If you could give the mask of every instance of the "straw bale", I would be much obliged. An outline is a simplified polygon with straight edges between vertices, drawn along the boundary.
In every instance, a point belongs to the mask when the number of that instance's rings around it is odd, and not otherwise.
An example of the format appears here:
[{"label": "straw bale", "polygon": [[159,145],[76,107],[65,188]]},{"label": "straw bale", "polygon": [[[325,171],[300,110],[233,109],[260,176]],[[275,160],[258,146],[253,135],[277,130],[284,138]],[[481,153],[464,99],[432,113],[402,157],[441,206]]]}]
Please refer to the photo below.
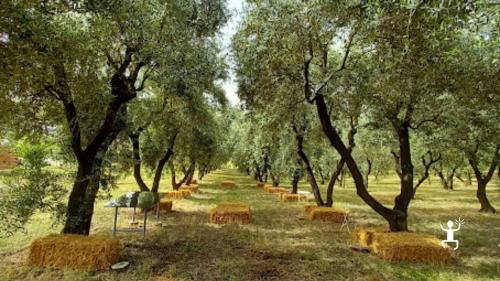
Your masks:
[{"label": "straw bale", "polygon": [[198,185],[196,184],[192,184],[190,185],[182,185],[179,190],[181,191],[186,190],[190,192],[190,193],[194,193],[198,192]]},{"label": "straw bale", "polygon": [[189,198],[191,196],[191,192],[188,190],[180,190],[180,191],[182,194],[183,198]]},{"label": "straw bale", "polygon": [[439,240],[434,236],[426,234],[406,232],[388,232],[386,233],[375,233],[371,247],[375,254],[385,260],[392,261],[397,261],[418,262],[436,264],[447,264],[451,259],[451,249],[442,247]]},{"label": "straw bale", "polygon": [[265,184],[266,183],[261,182],[257,182],[257,183],[256,187],[259,188],[264,188]]},{"label": "straw bale", "polygon": [[37,239],[30,245],[27,261],[28,266],[42,266],[65,269],[91,271],[98,270],[105,270],[117,262],[120,256],[121,247],[118,239],[108,237],[88,236],[65,234],[53,234],[42,238]]},{"label": "straw bale", "polygon": [[281,201],[286,202],[297,202],[305,200],[305,195],[301,194],[297,194],[281,193],[280,196]]},{"label": "straw bale", "polygon": [[198,182],[196,179],[193,179],[190,184],[192,185],[195,184],[195,185],[199,183]]},{"label": "straw bale", "polygon": [[304,207],[304,211],[307,216],[309,216],[311,211],[316,208],[318,208],[318,206],[316,205],[307,205]]},{"label": "straw bale", "polygon": [[242,203],[237,202],[231,203],[233,202],[226,202],[220,204],[215,208],[210,211],[210,222],[216,224],[226,224],[231,223],[246,224],[250,223],[251,219],[250,208]]},{"label": "straw bale", "polygon": [[353,232],[353,237],[354,241],[358,243],[361,247],[369,247],[372,245],[373,241],[375,235],[388,232],[387,228],[383,226],[357,226]]},{"label": "straw bale", "polygon": [[345,217],[349,213],[345,210],[329,207],[316,207],[309,212],[309,217],[311,220],[332,221],[330,222],[343,223],[345,218]]},{"label": "straw bale", "polygon": [[172,200],[168,199],[161,199],[159,203],[159,211],[171,211],[172,209],[173,204]]},{"label": "straw bale", "polygon": [[288,192],[288,190],[282,187],[269,187],[264,189],[269,193],[283,193]]},{"label": "straw bale", "polygon": [[[165,193],[164,198],[171,199],[183,199],[190,196],[190,192],[189,191],[183,190],[185,191],[172,191]],[[189,192],[189,194],[187,193]]]},{"label": "straw bale", "polygon": [[233,181],[224,181],[220,182],[220,187],[227,188],[234,188],[236,187],[236,183]]}]

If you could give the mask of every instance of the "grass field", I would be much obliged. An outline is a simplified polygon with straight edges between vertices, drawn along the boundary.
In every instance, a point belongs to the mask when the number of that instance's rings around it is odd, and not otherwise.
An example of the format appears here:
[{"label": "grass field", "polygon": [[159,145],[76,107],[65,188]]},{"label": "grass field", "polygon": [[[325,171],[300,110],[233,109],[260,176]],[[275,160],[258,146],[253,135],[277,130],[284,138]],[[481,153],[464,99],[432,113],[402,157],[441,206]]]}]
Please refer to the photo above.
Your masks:
[{"label": "grass field", "polygon": [[[350,252],[351,235],[339,225],[308,221],[303,214],[303,203],[280,203],[275,196],[255,187],[255,182],[249,177],[230,170],[219,170],[206,177],[200,184],[201,193],[195,194],[192,198],[174,202],[174,211],[161,217],[162,226],[150,226],[150,231],[146,239],[139,233],[117,233],[124,247],[122,259],[131,262],[129,269],[123,272],[95,272],[87,273],[38,268],[30,268],[23,266],[26,249],[32,240],[52,232],[58,232],[58,226],[52,228],[45,214],[37,214],[27,228],[27,232],[0,241],[0,280],[154,280],[159,276],[165,280],[387,280],[500,280],[500,215],[478,213],[479,204],[475,198],[475,187],[458,184],[455,191],[444,191],[436,180],[421,187],[416,199],[411,203],[409,223],[412,230],[434,234],[443,239],[446,234],[440,230],[439,224],[460,217],[465,220],[465,224],[455,237],[460,240],[460,247],[454,254],[454,263],[444,266],[386,262],[374,256]],[[240,201],[250,205],[252,212],[252,224],[220,226],[208,224],[208,211],[222,201]],[[359,224],[383,224],[382,220],[356,196],[354,188],[348,183],[346,188],[337,187],[335,197],[337,206],[349,209],[352,215],[350,229]],[[396,178],[382,178],[377,182],[371,179],[370,192],[385,204],[391,204],[400,187]],[[91,231],[95,234],[110,234],[113,211],[103,207],[105,201],[98,201]],[[493,205],[500,209],[500,189],[496,178],[488,188],[489,198]],[[137,189],[132,177],[119,181],[119,189],[113,191],[114,196]],[[238,184],[238,189],[219,189],[218,183],[223,180],[235,180]],[[129,210],[121,210],[119,227],[127,227],[130,214]],[[300,190],[310,190],[306,184],[302,184]]]}]

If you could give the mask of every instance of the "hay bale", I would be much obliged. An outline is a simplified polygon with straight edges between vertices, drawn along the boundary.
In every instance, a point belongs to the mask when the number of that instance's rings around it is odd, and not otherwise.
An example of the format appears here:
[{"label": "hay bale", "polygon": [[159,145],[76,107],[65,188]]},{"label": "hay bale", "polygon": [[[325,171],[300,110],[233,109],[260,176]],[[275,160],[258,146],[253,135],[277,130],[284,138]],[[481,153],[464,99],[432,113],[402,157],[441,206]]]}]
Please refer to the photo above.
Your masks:
[{"label": "hay bale", "polygon": [[299,194],[293,194],[285,193],[281,193],[280,196],[281,201],[284,202],[297,202],[305,200],[305,195]]},{"label": "hay bale", "polygon": [[388,232],[384,233],[375,233],[371,247],[375,254],[385,260],[392,261],[396,261],[419,262],[435,264],[443,264],[448,263],[451,259],[451,249],[442,247],[439,239],[431,235],[425,234],[405,232]]},{"label": "hay bale", "polygon": [[318,206],[316,205],[307,205],[305,206],[304,207],[304,211],[307,217],[308,216],[309,216],[311,211],[316,208],[318,208]]},{"label": "hay bale", "polygon": [[[191,192],[185,190],[183,191],[178,190],[180,191],[172,191],[165,193],[165,194],[163,198],[170,199],[179,199],[177,200],[183,199],[190,196],[190,193]],[[189,194],[187,193],[189,192]]]},{"label": "hay bale", "polygon": [[256,186],[258,188],[264,188],[265,184],[266,183],[260,182],[258,182]]},{"label": "hay bale", "polygon": [[190,183],[192,186],[193,184],[196,185],[198,184],[198,181],[195,179],[193,179]]},{"label": "hay bale", "polygon": [[234,188],[236,187],[236,183],[233,181],[224,181],[220,182],[220,187],[227,188]]},{"label": "hay bale", "polygon": [[283,193],[289,192],[288,191],[288,190],[282,187],[268,187],[264,189],[266,190],[266,192],[274,194]]},{"label": "hay bale", "polygon": [[172,200],[168,199],[161,199],[158,206],[160,212],[161,211],[171,211],[172,209],[173,204]]},{"label": "hay bale", "polygon": [[362,227],[357,226],[353,232],[353,238],[356,243],[357,243],[362,247],[369,247],[372,245],[374,237],[376,233],[385,233],[390,231],[385,227],[381,226],[360,226]]},{"label": "hay bale", "polygon": [[315,220],[328,221],[338,223],[343,223],[345,219],[345,218],[348,214],[349,213],[345,210],[329,207],[316,207],[309,212],[309,217],[311,220]]},{"label": "hay bale", "polygon": [[64,269],[93,271],[96,270],[105,270],[117,262],[120,256],[121,247],[118,239],[107,237],[88,236],[65,234],[54,234],[37,239],[31,244],[28,255],[27,264],[30,266],[43,266]]},{"label": "hay bale", "polygon": [[231,223],[246,224],[250,223],[251,219],[250,209],[248,206],[238,202],[225,202],[220,204],[215,208],[211,210],[209,215],[210,223],[219,224],[226,224]]},{"label": "hay bale", "polygon": [[188,190],[180,190],[181,194],[182,192],[183,198],[189,198],[191,196],[191,192]]},{"label": "hay bale", "polygon": [[182,185],[179,190],[181,191],[186,190],[190,192],[190,193],[194,193],[198,192],[198,185],[196,184],[192,184],[190,185]]}]

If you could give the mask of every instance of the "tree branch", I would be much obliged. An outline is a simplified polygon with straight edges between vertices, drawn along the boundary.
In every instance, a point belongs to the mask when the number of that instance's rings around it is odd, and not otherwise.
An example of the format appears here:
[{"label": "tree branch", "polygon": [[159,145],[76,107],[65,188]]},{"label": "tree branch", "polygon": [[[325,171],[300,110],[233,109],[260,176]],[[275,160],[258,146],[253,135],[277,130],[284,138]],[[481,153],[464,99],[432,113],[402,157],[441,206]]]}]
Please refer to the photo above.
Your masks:
[{"label": "tree branch", "polygon": [[352,45],[353,39],[357,32],[357,28],[354,28],[353,32],[351,32],[346,45],[344,54],[340,67],[328,75],[327,77],[314,92],[314,95],[316,95],[322,91],[323,89],[335,75],[346,68],[346,64],[350,51]]}]

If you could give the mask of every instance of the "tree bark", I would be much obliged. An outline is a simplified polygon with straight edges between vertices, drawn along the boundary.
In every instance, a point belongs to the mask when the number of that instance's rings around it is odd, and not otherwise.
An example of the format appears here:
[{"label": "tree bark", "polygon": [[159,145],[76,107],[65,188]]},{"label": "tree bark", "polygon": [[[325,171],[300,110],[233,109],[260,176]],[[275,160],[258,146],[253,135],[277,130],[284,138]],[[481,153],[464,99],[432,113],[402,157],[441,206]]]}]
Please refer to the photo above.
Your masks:
[{"label": "tree bark", "polygon": [[141,161],[142,163],[140,152],[140,133],[130,133],[128,134],[133,150],[133,171],[135,180],[138,185],[141,192],[145,192],[149,191],[149,189],[143,180],[141,174]]},{"label": "tree bark", "polygon": [[174,152],[173,147],[174,149],[175,142],[177,135],[178,134],[174,134],[166,151],[164,155],[158,162],[153,182],[152,188],[152,192],[158,192],[160,185],[161,178],[163,173],[164,167],[173,154]]},{"label": "tree bark", "polygon": [[476,156],[477,151],[472,155],[470,155],[469,159],[469,163],[473,170],[477,181],[477,186],[478,184],[476,195],[480,203],[481,207],[479,211],[482,212],[487,212],[496,213],[496,209],[492,206],[487,197],[486,190],[487,185],[491,179],[493,175],[498,164],[499,158],[499,154],[500,146],[496,148],[495,153],[491,162],[488,170],[486,175],[483,175],[480,169],[477,161]]},{"label": "tree bark", "polygon": [[170,165],[171,173],[171,178],[172,186],[173,190],[177,191],[186,181],[191,173],[195,168],[195,164],[194,162],[192,163],[191,164],[184,174],[184,175],[180,182],[177,183],[176,180],[175,168],[173,163],[171,161]]},{"label": "tree bark", "polygon": [[291,194],[297,194],[298,190],[298,184],[300,179],[300,175],[297,173],[295,173],[292,179],[292,185]]},{"label": "tree bark", "polygon": [[125,74],[132,61],[132,52],[127,47],[124,60],[110,80],[112,98],[107,107],[104,119],[98,130],[85,149],[82,148],[79,122],[76,107],[71,97],[71,92],[66,77],[64,63],[53,64],[53,69],[56,82],[54,86],[47,86],[46,90],[53,94],[57,99],[63,103],[66,117],[71,135],[71,146],[78,163],[78,171],[68,200],[65,224],[62,233],[88,235],[90,231],[95,199],[99,189],[102,161],[110,145],[116,138],[118,134],[125,126],[123,118],[125,114],[123,105],[136,97],[136,89],[134,85],[137,79],[137,75],[144,63],[140,62],[130,70],[129,76]]},{"label": "tree bark", "polygon": [[279,176],[276,176],[272,173],[270,173],[271,180],[272,182],[272,186],[274,187],[278,187],[280,183],[280,180]]},{"label": "tree bark", "polygon": [[[335,148],[342,158],[346,159],[346,164],[353,178],[358,196],[374,210],[383,217],[388,222],[391,231],[408,231],[407,222],[407,216],[405,212],[397,209],[392,210],[384,206],[369,194],[364,183],[363,177],[356,162],[338,134],[337,130],[333,127],[323,95],[317,94],[314,99],[314,104],[316,105],[317,113],[321,123],[323,131],[329,140],[331,145]],[[412,191],[410,194],[410,199],[411,197]]]},{"label": "tree bark", "polygon": [[324,206],[324,203],[321,197],[321,195],[320,190],[315,177],[314,172],[308,158],[306,154],[303,150],[303,138],[302,134],[298,131],[295,125],[293,125],[295,133],[296,139],[297,149],[297,153],[305,167],[308,177],[309,182],[311,186],[315,199],[317,205],[320,206]]},{"label": "tree bark", "polygon": [[345,163],[346,162],[342,160],[343,159],[339,160],[334,171],[333,172],[328,184],[327,191],[327,193],[326,206],[331,207],[332,207],[333,203],[334,203],[333,196],[335,184],[341,173],[344,167]]},{"label": "tree bark", "polygon": [[372,160],[371,160],[367,158],[366,161],[367,159],[367,167],[368,165],[367,171],[365,177],[365,185],[368,190],[369,184],[369,177],[372,171]]}]

